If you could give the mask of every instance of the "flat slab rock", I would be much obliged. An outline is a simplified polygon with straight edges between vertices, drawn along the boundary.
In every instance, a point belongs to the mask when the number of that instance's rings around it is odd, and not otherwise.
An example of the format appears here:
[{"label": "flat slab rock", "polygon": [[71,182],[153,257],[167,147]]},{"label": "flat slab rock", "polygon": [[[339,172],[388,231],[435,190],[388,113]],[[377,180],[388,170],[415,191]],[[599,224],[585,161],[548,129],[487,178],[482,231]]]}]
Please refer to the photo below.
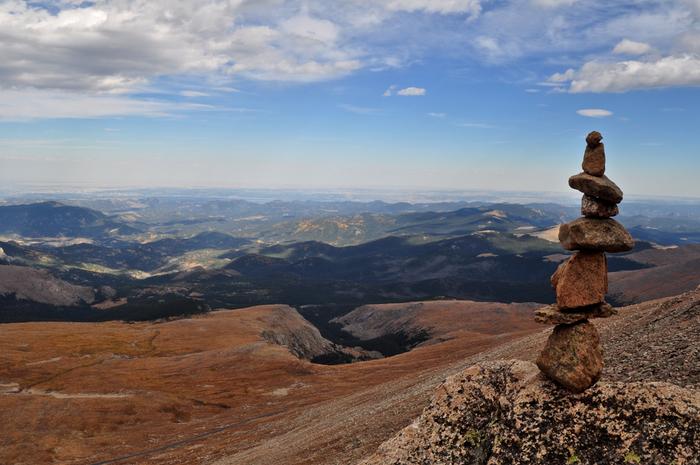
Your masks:
[{"label": "flat slab rock", "polygon": [[623,192],[615,183],[605,176],[593,176],[583,172],[569,178],[569,186],[574,189],[578,190],[585,194],[611,203],[618,204],[623,200]]},{"label": "flat slab rock", "polygon": [[594,305],[578,311],[563,311],[559,309],[557,305],[551,305],[540,308],[535,311],[535,321],[542,324],[553,325],[568,324],[572,324],[590,319],[601,318],[607,318],[617,314],[617,310],[607,303],[603,303],[598,305]]},{"label": "flat slab rock", "polygon": [[560,309],[572,309],[594,305],[604,302],[605,296],[608,291],[608,272],[606,256],[603,252],[591,251],[582,251],[575,254],[561,264],[551,278],[551,282],[556,292],[557,304]]},{"label": "flat slab rock", "polygon": [[666,383],[601,383],[581,394],[572,394],[560,388],[540,374],[536,366],[529,362],[511,360],[478,364],[447,379],[436,391],[429,405],[419,418],[393,438],[382,444],[376,453],[363,461],[361,465],[452,465],[617,464],[698,465],[700,450],[700,393]]},{"label": "flat slab rock", "polygon": [[634,249],[634,241],[630,234],[620,223],[612,219],[579,218],[570,223],[561,225],[559,231],[559,240],[563,247],[568,250],[591,250],[615,253],[628,251]]}]

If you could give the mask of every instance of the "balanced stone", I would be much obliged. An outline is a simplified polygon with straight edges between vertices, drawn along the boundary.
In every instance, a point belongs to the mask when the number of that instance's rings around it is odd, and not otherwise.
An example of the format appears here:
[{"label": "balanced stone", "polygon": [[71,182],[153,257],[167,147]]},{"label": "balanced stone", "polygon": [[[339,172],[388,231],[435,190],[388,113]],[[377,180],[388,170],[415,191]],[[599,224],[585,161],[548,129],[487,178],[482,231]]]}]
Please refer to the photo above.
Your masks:
[{"label": "balanced stone", "polygon": [[597,218],[609,218],[618,215],[619,211],[617,204],[607,202],[584,194],[582,198],[581,209],[582,216]]},{"label": "balanced stone", "polygon": [[583,321],[572,325],[559,325],[555,327],[537,361],[537,366],[552,380],[573,392],[582,392],[596,383],[600,378],[603,366],[603,356],[598,332],[593,324],[587,321]]},{"label": "balanced stone", "polygon": [[582,251],[575,254],[560,265],[552,277],[551,282],[556,291],[557,303],[559,308],[563,310],[589,306],[604,302],[605,296],[608,290],[607,261],[604,253],[595,251]]},{"label": "balanced stone", "polygon": [[577,309],[574,311],[563,311],[556,305],[551,305],[540,308],[535,311],[535,321],[538,323],[551,325],[572,324],[590,319],[599,318],[607,318],[617,314],[617,310],[613,308],[609,303],[605,303],[598,304],[588,307]]},{"label": "balanced stone", "polygon": [[586,142],[588,146],[596,146],[601,143],[603,137],[601,133],[597,131],[593,131],[588,134],[586,138]]},{"label": "balanced stone", "polygon": [[601,144],[602,136],[599,132],[595,131],[589,134],[586,139],[587,144],[582,165],[583,171],[588,174],[594,176],[603,176],[605,172],[606,159],[605,154],[604,145],[602,142]]},{"label": "balanced stone", "polygon": [[629,251],[634,247],[634,241],[628,231],[619,223],[612,219],[580,218],[570,223],[561,225],[559,231],[559,239],[563,247],[567,250],[591,250],[615,253]]},{"label": "balanced stone", "polygon": [[621,202],[623,198],[623,192],[615,183],[605,176],[592,176],[584,172],[569,178],[569,186],[574,189],[578,190],[587,195],[612,203],[617,204]]}]

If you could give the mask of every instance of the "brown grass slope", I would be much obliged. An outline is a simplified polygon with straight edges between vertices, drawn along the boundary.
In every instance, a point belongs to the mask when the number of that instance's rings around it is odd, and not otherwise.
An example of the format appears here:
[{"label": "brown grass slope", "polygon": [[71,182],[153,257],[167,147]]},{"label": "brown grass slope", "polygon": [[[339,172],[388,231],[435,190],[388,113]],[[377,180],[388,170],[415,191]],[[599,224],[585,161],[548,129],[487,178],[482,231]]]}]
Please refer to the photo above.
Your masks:
[{"label": "brown grass slope", "polygon": [[[57,324],[5,325],[0,336],[0,384],[5,384],[7,393],[0,396],[0,463],[34,464],[51,463],[82,464],[113,463],[144,464],[324,464],[355,464],[419,415],[437,385],[450,375],[479,362],[506,359],[534,360],[550,329],[482,336],[465,329],[464,336],[425,346],[392,358],[339,366],[318,366],[292,356],[285,348],[268,343],[260,335],[269,324],[269,306],[161,324]],[[622,308],[618,316],[597,322],[606,350],[605,380],[665,381],[692,388],[700,384],[700,289],[683,295]]]},{"label": "brown grass slope", "polygon": [[[318,450],[318,456],[308,455],[305,442],[298,442],[281,463],[298,460],[322,463],[353,443],[335,443],[334,436],[341,437],[345,421],[355,421],[360,439],[368,417],[354,417],[352,404],[371,404],[383,396],[383,386],[406,386],[399,390],[406,401],[396,405],[395,416],[377,410],[377,425],[383,430],[394,431],[417,412],[423,398],[415,398],[410,386],[446,365],[536,329],[525,311],[513,320],[510,330],[507,324],[493,334],[480,334],[474,330],[489,317],[457,319],[453,326],[464,328],[470,336],[384,360],[340,366],[315,365],[294,355],[311,358],[328,349],[330,345],[297,311],[285,306],[262,306],[161,323],[41,323],[11,324],[0,326],[0,464],[93,464],[122,457],[117,463],[207,463],[250,450],[253,454],[261,444],[284,440],[291,431],[309,428],[309,450]],[[332,412],[314,410],[318,405],[329,405]],[[269,463],[264,449],[258,463]],[[338,421],[338,408],[345,412],[343,421]]]}]

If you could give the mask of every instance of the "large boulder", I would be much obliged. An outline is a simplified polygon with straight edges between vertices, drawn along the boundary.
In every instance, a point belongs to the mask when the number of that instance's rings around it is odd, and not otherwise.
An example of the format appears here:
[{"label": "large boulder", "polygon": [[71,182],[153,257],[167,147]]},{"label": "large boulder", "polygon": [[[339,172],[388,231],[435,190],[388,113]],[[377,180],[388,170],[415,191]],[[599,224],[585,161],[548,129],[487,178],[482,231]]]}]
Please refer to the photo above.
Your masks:
[{"label": "large boulder", "polygon": [[611,203],[618,204],[623,200],[623,192],[615,183],[605,176],[593,176],[583,172],[569,178],[569,186],[574,189],[578,190],[585,194]]},{"label": "large boulder", "polygon": [[601,376],[603,365],[603,356],[598,332],[594,325],[587,321],[582,321],[571,325],[562,324],[555,327],[537,361],[537,365],[548,377],[572,392],[582,392],[597,382]]},{"label": "large boulder", "polygon": [[573,309],[603,303],[608,289],[607,261],[604,252],[588,251],[582,251],[575,254],[560,265],[552,277],[551,282],[556,291],[557,303],[560,309]]},{"label": "large boulder", "polygon": [[522,361],[498,361],[473,366],[447,380],[437,389],[431,402],[419,418],[393,438],[381,445],[376,453],[364,461],[361,465],[453,465],[618,464],[697,465],[700,461],[700,397],[697,392],[666,383],[601,383],[581,394],[572,394],[560,388],[540,374],[535,365]]},{"label": "large boulder", "polygon": [[591,250],[608,252],[613,253],[629,251],[634,247],[634,241],[628,231],[619,223],[612,219],[580,218],[570,223],[561,225],[559,231],[559,239],[563,247],[568,250]]}]

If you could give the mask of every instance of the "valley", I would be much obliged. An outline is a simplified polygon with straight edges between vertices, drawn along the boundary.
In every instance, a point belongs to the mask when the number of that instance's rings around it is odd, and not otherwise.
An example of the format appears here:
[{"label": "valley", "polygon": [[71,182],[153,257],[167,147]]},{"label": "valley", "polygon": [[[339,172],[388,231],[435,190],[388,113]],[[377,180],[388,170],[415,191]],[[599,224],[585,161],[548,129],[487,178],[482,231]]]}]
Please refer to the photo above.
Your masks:
[{"label": "valley", "polygon": [[[91,465],[118,463],[181,464],[355,464],[418,415],[433,391],[446,376],[479,361],[513,358],[532,360],[548,332],[533,321],[533,310],[555,298],[548,278],[568,255],[556,240],[559,223],[578,215],[575,206],[470,202],[424,203],[272,201],[265,203],[203,198],[67,199],[26,204],[15,200],[0,206],[0,216],[5,219],[0,239],[0,348],[0,463]],[[699,216],[679,205],[649,218],[640,213],[621,217],[636,237],[635,251],[609,256],[610,286],[608,301],[621,308],[619,317],[596,323],[611,349],[605,375],[617,380],[629,375],[616,360],[643,364],[639,371],[658,379],[697,384],[697,372],[677,365],[698,358],[689,352],[665,368],[651,355],[631,352],[640,336],[631,329],[622,336],[611,328],[625,324],[642,334],[652,315],[678,311],[688,321],[695,321],[700,280],[700,252],[693,231],[700,231]],[[680,353],[695,350],[670,337],[654,344]],[[670,320],[666,335],[687,330]]]}]

